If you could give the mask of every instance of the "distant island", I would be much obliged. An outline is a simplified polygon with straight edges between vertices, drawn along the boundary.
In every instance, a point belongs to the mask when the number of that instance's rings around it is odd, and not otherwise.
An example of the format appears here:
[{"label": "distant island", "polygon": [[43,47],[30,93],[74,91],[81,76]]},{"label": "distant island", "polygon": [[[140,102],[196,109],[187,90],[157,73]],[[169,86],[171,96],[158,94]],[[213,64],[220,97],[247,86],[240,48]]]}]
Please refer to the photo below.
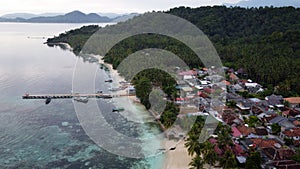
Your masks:
[{"label": "distant island", "polygon": [[39,15],[27,13],[23,13],[9,14],[0,17],[0,22],[15,22],[36,23],[100,23],[117,22],[121,22],[131,18],[139,14],[137,13],[126,14],[122,15],[109,13],[108,16],[100,16],[100,15],[96,13],[92,13],[86,14],[80,11],[75,11],[65,14],[47,13]]}]

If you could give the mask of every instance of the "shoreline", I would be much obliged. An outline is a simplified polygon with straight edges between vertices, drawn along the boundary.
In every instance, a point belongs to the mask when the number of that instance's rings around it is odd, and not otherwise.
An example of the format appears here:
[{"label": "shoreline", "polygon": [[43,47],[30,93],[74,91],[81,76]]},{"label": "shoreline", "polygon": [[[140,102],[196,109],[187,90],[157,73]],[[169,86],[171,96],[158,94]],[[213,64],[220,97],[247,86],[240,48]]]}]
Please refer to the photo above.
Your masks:
[{"label": "shoreline", "polygon": [[189,156],[188,153],[187,148],[184,146],[185,140],[183,139],[178,142],[175,142],[175,140],[166,140],[164,143],[166,148],[167,147],[174,147],[175,144],[176,149],[174,150],[170,150],[166,151],[165,156],[165,160],[163,164],[163,169],[189,169],[189,163],[191,162],[192,158],[192,156]]},{"label": "shoreline", "polygon": [[[192,157],[188,155],[187,149],[184,145],[185,141],[181,140],[176,142],[175,140],[170,140],[165,136],[164,140],[160,140],[160,147],[166,150],[162,153],[163,159],[163,161],[159,168],[168,169],[188,169],[190,165],[188,165],[191,161]],[[120,86],[120,82],[125,81],[125,78],[121,76],[117,70],[113,69],[112,64],[106,63],[104,62],[103,57],[103,56],[92,54],[88,54],[91,56],[99,60],[99,61],[96,63],[105,65],[109,70],[109,73],[113,81],[112,85]],[[143,106],[140,102],[137,102],[137,100],[136,96],[128,96],[128,97],[131,101],[132,106],[134,107]],[[46,43],[44,44],[51,45],[64,45],[68,50],[73,51],[73,48],[67,43],[52,43],[50,44]],[[150,116],[154,116],[152,112],[147,110]],[[160,126],[161,130],[165,131],[165,128],[160,125],[162,124],[158,125]],[[170,150],[170,148],[176,146],[175,150]],[[127,91],[121,90],[120,89],[119,93],[121,92],[125,92]],[[134,121],[136,120],[134,119],[130,119]],[[155,163],[157,163],[156,160]],[[133,105],[136,104],[138,105]]]},{"label": "shoreline", "polygon": [[[164,154],[164,160],[162,166],[163,169],[188,169],[189,167],[189,163],[191,162],[192,158],[192,157],[188,155],[187,149],[184,145],[185,141],[182,139],[176,142],[175,140],[170,140],[165,136],[164,140],[161,141],[161,147],[165,149],[166,151],[162,154]],[[98,59],[99,60],[99,64],[102,64],[106,66],[109,70],[114,83],[118,85],[120,81],[125,81],[125,78],[121,76],[120,75],[118,71],[112,68],[112,65],[103,61],[101,56],[97,55],[91,55],[94,57]],[[129,97],[132,101],[136,101],[136,96],[129,96]],[[167,130],[162,126],[161,125],[163,124],[159,124],[160,128],[164,131]],[[155,115],[148,110],[147,111],[151,116]],[[175,146],[177,148],[174,150],[170,150],[170,148]],[[138,104],[142,106],[144,106],[140,103],[136,103]]]}]

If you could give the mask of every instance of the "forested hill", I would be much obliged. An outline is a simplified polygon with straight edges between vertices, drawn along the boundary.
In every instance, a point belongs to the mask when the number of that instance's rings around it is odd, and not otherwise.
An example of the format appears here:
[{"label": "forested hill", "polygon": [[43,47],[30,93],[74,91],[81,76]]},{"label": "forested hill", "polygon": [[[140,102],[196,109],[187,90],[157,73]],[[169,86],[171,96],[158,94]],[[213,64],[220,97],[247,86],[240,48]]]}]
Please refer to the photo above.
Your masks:
[{"label": "forested hill", "polygon": [[[166,12],[183,18],[188,20],[197,26],[210,38],[217,50],[225,66],[237,68],[243,67],[247,72],[250,78],[270,88],[277,86],[275,91],[279,94],[283,94],[284,96],[300,94],[300,56],[300,8],[289,7],[275,8],[270,7],[258,8],[250,8],[248,9],[237,7],[228,8],[224,6],[217,6],[213,7],[188,8],[184,7],[174,8]],[[89,33],[85,31],[74,31],[63,34],[56,38],[47,40],[49,42],[66,42],[76,48],[75,52],[79,52],[86,39],[96,30],[87,27],[82,29],[86,30],[91,29]],[[113,48],[111,52],[105,57],[106,61],[114,64],[114,68],[124,58],[130,54],[140,49],[135,46],[131,46],[133,42],[129,40],[120,43],[117,48]],[[158,46],[150,46],[166,49],[176,54],[178,51],[174,46],[177,42],[172,43],[172,47],[162,44],[163,40],[160,38],[166,38],[168,37],[154,38],[152,37],[151,42],[155,43],[157,42]],[[147,37],[145,35],[135,39],[138,43],[141,49],[149,46],[149,41],[144,41]],[[184,61],[191,56],[189,52],[183,52],[183,57]],[[197,66],[191,59],[192,64],[187,63],[191,66]],[[182,52],[184,48],[180,48]]]},{"label": "forested hill", "polygon": [[295,30],[300,29],[300,8],[289,7],[273,8],[269,7],[261,8],[253,8],[247,9],[238,7],[228,8],[224,6],[217,6],[213,7],[207,7],[191,8],[181,7],[172,9],[166,12],[180,17],[188,20],[197,26],[215,42],[227,42],[223,39],[229,40],[258,35],[271,35],[274,31],[280,32],[284,32],[288,30]]}]

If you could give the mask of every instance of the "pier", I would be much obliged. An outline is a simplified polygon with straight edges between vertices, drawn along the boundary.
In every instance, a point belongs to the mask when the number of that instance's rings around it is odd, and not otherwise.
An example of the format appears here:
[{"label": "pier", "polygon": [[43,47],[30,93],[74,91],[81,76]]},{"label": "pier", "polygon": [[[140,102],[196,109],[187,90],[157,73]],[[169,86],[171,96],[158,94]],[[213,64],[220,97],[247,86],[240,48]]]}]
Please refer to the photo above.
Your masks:
[{"label": "pier", "polygon": [[115,97],[120,97],[131,96],[135,96],[131,94],[105,94],[101,93],[91,94],[83,94],[75,93],[71,93],[69,94],[33,94],[35,95],[30,94],[26,94],[21,97],[24,99],[45,99],[49,98],[54,99],[69,99],[77,97],[97,98],[109,99]]}]

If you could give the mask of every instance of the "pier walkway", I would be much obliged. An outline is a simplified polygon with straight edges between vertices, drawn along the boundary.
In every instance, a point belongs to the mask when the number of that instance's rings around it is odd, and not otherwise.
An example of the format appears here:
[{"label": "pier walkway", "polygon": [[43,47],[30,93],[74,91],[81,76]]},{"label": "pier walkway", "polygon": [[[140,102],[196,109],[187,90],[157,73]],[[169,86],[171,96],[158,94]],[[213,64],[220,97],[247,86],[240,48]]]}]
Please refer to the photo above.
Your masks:
[{"label": "pier walkway", "polygon": [[77,97],[97,98],[109,99],[115,97],[120,97],[131,96],[135,96],[131,94],[105,94],[101,93],[91,94],[83,94],[75,93],[71,93],[69,94],[33,94],[35,95],[30,94],[26,94],[21,97],[24,99],[45,99],[49,98],[54,99],[67,99]]}]

